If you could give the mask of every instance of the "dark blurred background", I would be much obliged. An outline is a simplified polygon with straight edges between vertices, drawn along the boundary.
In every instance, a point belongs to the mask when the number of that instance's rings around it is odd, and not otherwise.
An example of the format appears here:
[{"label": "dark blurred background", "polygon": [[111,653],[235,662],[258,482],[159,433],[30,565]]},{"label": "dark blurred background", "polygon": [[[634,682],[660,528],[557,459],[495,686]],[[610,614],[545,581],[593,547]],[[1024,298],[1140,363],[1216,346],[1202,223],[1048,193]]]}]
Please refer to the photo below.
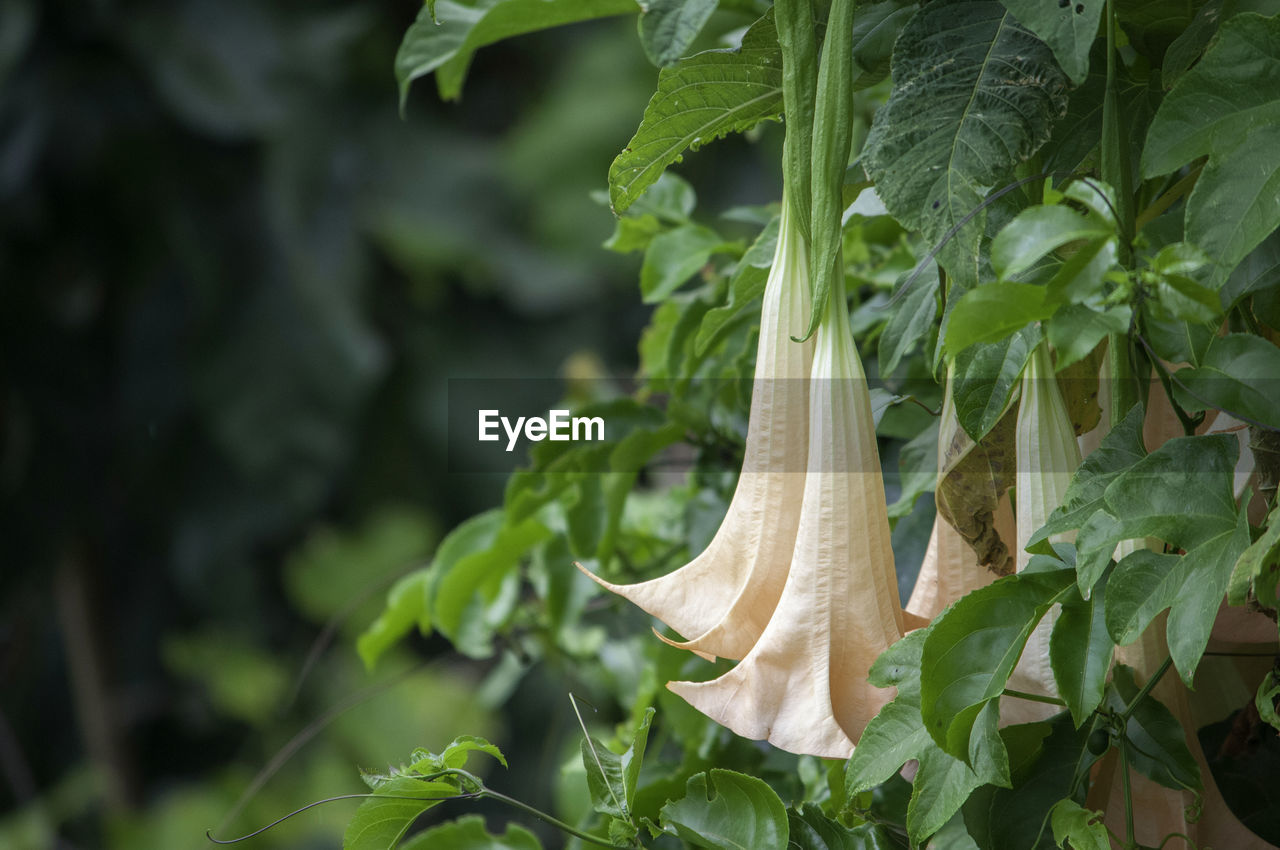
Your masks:
[{"label": "dark blurred background", "polygon": [[[352,641],[377,613],[391,580],[423,562],[451,525],[500,501],[502,477],[446,473],[444,403],[447,378],[629,374],[647,313],[636,292],[637,259],[603,251],[613,218],[590,193],[604,187],[608,163],[633,132],[655,80],[629,16],[520,38],[479,52],[460,103],[441,104],[430,80],[417,84],[400,119],[391,60],[417,3],[229,0],[0,0],[0,848],[201,848],[206,828],[239,835],[315,798],[363,790],[355,766],[383,768],[417,746],[440,748],[457,733],[491,735],[513,758],[501,786],[549,807],[574,736],[563,681],[536,673],[515,681],[497,662],[465,663],[442,642],[421,641],[366,673]],[[733,138],[693,157],[682,171],[700,191],[703,211],[775,199],[776,128],[757,142]],[[248,847],[337,847],[354,802],[315,809]]]}]

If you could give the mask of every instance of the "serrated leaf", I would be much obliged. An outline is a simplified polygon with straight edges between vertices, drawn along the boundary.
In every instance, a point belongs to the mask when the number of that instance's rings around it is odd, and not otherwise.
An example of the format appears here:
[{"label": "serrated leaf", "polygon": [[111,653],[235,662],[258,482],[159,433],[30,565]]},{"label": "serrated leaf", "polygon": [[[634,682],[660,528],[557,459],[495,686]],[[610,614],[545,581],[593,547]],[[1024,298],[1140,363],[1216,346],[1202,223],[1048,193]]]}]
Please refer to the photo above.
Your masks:
[{"label": "serrated leaf", "polygon": [[1058,63],[1075,84],[1081,83],[1088,74],[1090,50],[1098,33],[1098,23],[1105,4],[1102,0],[1080,0],[1064,4],[1060,2],[1042,2],[1038,0],[1003,0],[1004,4],[1017,19],[1051,48]]},{"label": "serrated leaf", "polygon": [[1186,204],[1186,237],[1211,255],[1227,273],[1280,224],[1280,89],[1274,84],[1275,70],[1280,64],[1280,18],[1247,13],[1224,21],[1215,40],[1198,64],[1179,79],[1159,108],[1149,130],[1141,161],[1144,178],[1168,173],[1198,157],[1210,156]]},{"label": "serrated leaf", "polygon": [[890,75],[893,47],[903,27],[915,12],[916,6],[907,0],[884,0],[884,2],[871,3],[861,6],[855,19],[853,31],[853,57],[857,76],[854,82],[855,89],[863,89],[880,82]]},{"label": "serrated leaf", "polygon": [[1070,850],[1111,850],[1110,836],[1105,825],[1102,821],[1102,813],[1088,810],[1073,800],[1065,799],[1054,805],[1051,814],[1051,823],[1055,840],[1059,847],[1070,847]]},{"label": "serrated leaf", "polygon": [[1040,330],[1035,327],[1027,327],[999,341],[971,346],[956,356],[952,388],[957,417],[965,432],[975,440],[979,440],[992,429],[1009,406],[1023,369],[1040,338]]},{"label": "serrated leaf", "polygon": [[1064,603],[1050,637],[1050,663],[1061,698],[1065,701],[1077,728],[1084,724],[1104,698],[1105,687],[1112,660],[1114,645],[1105,620],[1105,585],[1099,585],[1087,601],[1079,598]]},{"label": "serrated leaf", "polygon": [[718,0],[645,0],[638,24],[641,43],[646,55],[655,66],[664,67],[678,60],[685,52],[716,8]]},{"label": "serrated leaf", "polygon": [[1229,309],[1245,296],[1280,286],[1280,230],[1276,230],[1259,244],[1233,271],[1219,291],[1223,307]]},{"label": "serrated leaf", "polygon": [[[978,207],[990,189],[1005,181],[1017,164],[1033,154],[1047,140],[1053,121],[1065,111],[1067,81],[1048,47],[1021,25],[1001,4],[987,0],[942,0],[924,5],[903,29],[893,52],[893,89],[887,103],[877,111],[862,158],[888,211],[908,228],[923,230],[927,240],[934,243]],[[943,266],[966,287],[977,283],[974,263],[985,217],[980,213],[961,229],[942,251]]]},{"label": "serrated leaf", "polygon": [[671,164],[679,160],[684,152],[732,132],[744,132],[764,120],[776,118],[782,114],[782,60],[772,16],[768,14],[750,27],[738,49],[705,51],[682,60],[660,71],[657,90],[645,110],[641,124],[623,152],[614,160],[609,169],[610,202],[616,214],[624,211]]},{"label": "serrated leaf", "polygon": [[1261,683],[1255,697],[1255,706],[1259,713],[1259,718],[1280,732],[1280,714],[1277,710],[1277,703],[1280,698],[1280,680],[1275,671],[1269,671]]},{"label": "serrated leaf", "polygon": [[1250,334],[1237,333],[1213,339],[1197,366],[1181,369],[1174,375],[1181,386],[1174,385],[1179,404],[1192,411],[1216,408],[1227,411],[1234,417],[1280,430],[1280,396],[1274,390],[1274,382],[1280,375],[1280,349],[1263,338]]},{"label": "serrated leaf", "polygon": [[[1148,693],[1133,709],[1125,729],[1125,735],[1134,744],[1129,748],[1130,762],[1133,767],[1156,782],[1174,789],[1199,789],[1201,785],[1199,765],[1187,746],[1186,733],[1177,719],[1164,704]],[[1108,692],[1108,703],[1114,711],[1123,711],[1132,703],[1139,691],[1132,668],[1122,665],[1116,665]]]},{"label": "serrated leaf", "polygon": [[518,824],[508,823],[503,835],[493,835],[487,831],[484,817],[477,815],[465,815],[453,821],[425,830],[399,846],[399,850],[541,850],[542,846],[534,834]]},{"label": "serrated leaf", "polygon": [[944,340],[945,351],[949,357],[955,357],[971,345],[996,342],[1010,336],[1030,323],[1049,318],[1054,312],[1055,306],[1047,301],[1048,290],[1045,286],[1005,281],[997,281],[981,285],[966,292],[956,303],[951,311]]},{"label": "serrated leaf", "polygon": [[440,95],[445,100],[457,99],[473,54],[479,48],[510,37],[580,21],[634,12],[638,9],[635,0],[438,0],[422,7],[415,21],[406,32],[396,56],[395,69],[403,112],[411,82],[435,71]]},{"label": "serrated leaf", "polygon": [[992,700],[985,703],[976,716],[969,743],[968,762],[974,773],[983,783],[1009,787],[1011,783],[1008,753],[998,731],[999,713],[999,704],[997,700]]},{"label": "serrated leaf", "polygon": [[348,823],[343,838],[343,850],[392,850],[419,816],[442,801],[458,795],[458,789],[446,782],[425,781],[409,777],[398,777],[380,785],[377,795],[365,800]]},{"label": "serrated leaf", "polygon": [[693,846],[718,850],[786,850],[789,832],[786,810],[778,796],[763,780],[728,770],[714,769],[689,778],[684,798],[664,804],[660,813],[662,826]]},{"label": "serrated leaf", "polygon": [[984,705],[1000,696],[1031,632],[1051,606],[1074,594],[1075,575],[1073,569],[1009,575],[958,600],[933,623],[924,642],[921,665],[921,693],[922,719],[937,745],[957,758],[968,758],[973,725]]}]

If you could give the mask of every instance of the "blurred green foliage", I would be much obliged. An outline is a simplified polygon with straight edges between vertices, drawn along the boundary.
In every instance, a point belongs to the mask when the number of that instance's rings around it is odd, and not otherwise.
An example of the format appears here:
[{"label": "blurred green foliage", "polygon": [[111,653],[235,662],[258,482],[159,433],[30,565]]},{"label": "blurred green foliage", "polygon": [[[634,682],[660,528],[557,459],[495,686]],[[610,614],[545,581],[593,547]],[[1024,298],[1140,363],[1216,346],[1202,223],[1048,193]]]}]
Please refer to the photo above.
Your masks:
[{"label": "blurred green foliage", "polygon": [[[563,682],[551,675],[520,678],[509,661],[462,666],[441,640],[419,643],[425,667],[400,649],[367,674],[351,640],[377,616],[390,582],[426,560],[443,530],[501,499],[502,477],[448,475],[445,454],[445,377],[496,375],[556,378],[572,355],[588,352],[609,372],[631,372],[646,312],[633,296],[637,262],[599,249],[614,225],[592,192],[605,188],[605,165],[627,138],[655,79],[630,21],[607,20],[506,42],[477,54],[462,102],[448,105],[416,90],[401,120],[391,59],[416,3],[9,0],[0,6],[0,527],[0,846],[13,847],[197,848],[207,828],[243,833],[317,797],[361,790],[353,765],[380,766],[414,747],[472,732],[507,742],[502,730],[537,729],[511,746],[532,801],[551,807],[552,788],[534,778],[556,774],[568,725]],[[739,142],[700,164],[725,205],[767,197],[753,147]],[[256,846],[334,846],[352,809],[337,803],[285,824]],[[298,752],[258,789],[253,775],[293,741]],[[519,708],[499,708],[516,688]]]}]

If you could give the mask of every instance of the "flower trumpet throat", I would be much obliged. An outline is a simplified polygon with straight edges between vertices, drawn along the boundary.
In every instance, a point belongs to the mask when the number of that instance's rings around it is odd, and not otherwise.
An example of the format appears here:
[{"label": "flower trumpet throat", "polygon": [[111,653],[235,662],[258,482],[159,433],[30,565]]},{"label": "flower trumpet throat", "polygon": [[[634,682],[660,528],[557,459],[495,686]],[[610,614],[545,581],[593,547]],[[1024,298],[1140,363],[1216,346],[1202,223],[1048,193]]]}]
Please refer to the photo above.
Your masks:
[{"label": "flower trumpet throat", "polygon": [[764,292],[755,375],[742,473],[722,525],[704,552],[682,568],[656,579],[632,585],[611,584],[584,570],[600,584],[653,615],[689,640],[674,644],[709,657],[744,658],[764,630],[783,591],[799,521],[808,441],[808,380],[815,344],[793,342],[791,336],[803,331],[809,308],[807,248],[784,196],[775,254]]},{"label": "flower trumpet throat", "polygon": [[817,332],[808,410],[808,467],[788,575],[777,607],[755,646],[733,670],[708,683],[672,682],[667,687],[720,724],[745,737],[764,740],[791,752],[838,758],[848,757],[869,720],[892,698],[892,691],[869,685],[866,674],[875,658],[902,635],[903,625],[872,413],[866,378],[850,333],[842,283],[837,277],[830,306]]},{"label": "flower trumpet throat", "polygon": [[[1079,446],[1045,343],[1036,347],[1024,371],[1016,429],[1016,474],[1017,570],[1022,572],[1032,557],[1025,548],[1032,535],[1046,523],[1051,513],[1062,503],[1073,475],[1081,461]],[[1049,641],[1058,612],[1056,608],[1046,615],[1029,638],[1009,683],[1009,688],[1047,696],[1057,696],[1057,688],[1050,664]],[[1053,542],[1070,540],[1074,533],[1050,537]],[[1043,717],[1055,712],[1045,707]],[[1031,711],[1032,706],[1024,704],[1019,707]]]}]

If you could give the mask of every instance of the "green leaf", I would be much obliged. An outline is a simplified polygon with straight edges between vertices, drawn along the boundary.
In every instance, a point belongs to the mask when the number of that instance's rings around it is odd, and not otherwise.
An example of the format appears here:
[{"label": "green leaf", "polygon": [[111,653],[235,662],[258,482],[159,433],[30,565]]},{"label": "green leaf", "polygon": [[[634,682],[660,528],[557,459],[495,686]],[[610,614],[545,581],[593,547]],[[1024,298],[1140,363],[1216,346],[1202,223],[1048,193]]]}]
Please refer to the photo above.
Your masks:
[{"label": "green leaf", "polygon": [[932,492],[936,486],[938,473],[938,456],[939,422],[935,420],[902,447],[899,453],[899,472],[900,494],[897,500],[888,506],[888,517],[893,518],[904,517],[911,513],[919,496],[927,492]]},{"label": "green leaf", "polygon": [[882,783],[898,772],[907,761],[918,757],[930,747],[936,747],[922,721],[919,706],[900,696],[884,706],[866,727],[850,759],[846,776],[846,795],[851,798]]},{"label": "green leaf", "polygon": [[646,55],[653,64],[659,67],[670,65],[682,56],[716,8],[718,0],[645,0],[638,24],[641,43]]},{"label": "green leaf", "polygon": [[489,532],[484,548],[461,557],[451,565],[441,568],[432,609],[436,627],[453,642],[459,651],[474,657],[484,657],[492,653],[490,642],[493,631],[509,613],[511,589],[503,586],[522,559],[536,544],[550,537],[550,530],[532,518],[512,525],[501,525],[491,517],[503,518],[500,510],[485,515]]},{"label": "green leaf", "polygon": [[365,799],[347,825],[343,839],[343,850],[392,850],[418,817],[443,800],[453,798],[459,793],[457,788],[448,782],[426,781],[409,777],[398,777],[381,785],[376,796]]},{"label": "green leaf", "polygon": [[465,767],[471,753],[478,752],[487,754],[498,760],[504,767],[508,766],[505,757],[497,746],[478,736],[459,736],[452,741],[441,754],[415,752],[412,763],[408,770],[415,773],[426,774],[434,773],[447,769],[460,769]]},{"label": "green leaf", "polygon": [[1114,645],[1105,620],[1105,586],[1100,584],[1089,600],[1077,599],[1065,601],[1050,638],[1050,663],[1060,696],[1065,701],[1077,728],[1084,724],[1104,698],[1105,687],[1112,660]]},{"label": "green leaf", "polygon": [[[1080,528],[1095,512],[1105,508],[1104,495],[1107,487],[1121,474],[1147,455],[1142,440],[1144,411],[1140,405],[1135,405],[1120,423],[1105,435],[1097,448],[1085,458],[1073,477],[1060,506],[1054,510],[1045,526],[1034,533],[1028,543],[1034,544],[1053,535]],[[1080,588],[1086,595],[1091,584]]]},{"label": "green leaf", "polygon": [[[1033,154],[1047,139],[1053,122],[1066,108],[1067,81],[1048,47],[1020,24],[1001,4],[987,0],[941,0],[924,5],[904,27],[893,51],[893,89],[887,103],[877,111],[862,158],[888,211],[908,228],[923,230],[927,240],[935,243],[976,208],[991,189],[1007,180],[1015,166]],[[978,283],[974,263],[986,216],[978,214],[942,249],[943,266],[966,287]]]},{"label": "green leaf", "polygon": [[685,798],[667,803],[661,810],[661,823],[664,828],[695,847],[717,850],[786,850],[789,832],[786,809],[776,793],[762,779],[727,770],[715,769],[695,775],[688,780]]},{"label": "green leaf", "polygon": [[740,249],[736,243],[727,242],[713,230],[701,225],[687,224],[657,235],[648,243],[640,276],[640,285],[644,303],[650,304],[662,301],[702,268],[713,254]]},{"label": "green leaf", "polygon": [[1181,386],[1174,385],[1179,404],[1192,411],[1216,408],[1226,411],[1237,418],[1275,429],[1280,428],[1280,399],[1271,386],[1280,374],[1280,349],[1263,338],[1251,334],[1237,333],[1213,339],[1197,367],[1187,367],[1174,374]]},{"label": "green leaf", "polygon": [[883,2],[871,3],[861,6],[855,19],[853,30],[853,58],[857,74],[854,84],[856,90],[875,85],[889,76],[894,45],[903,27],[916,11],[916,5],[906,0],[887,0]]},{"label": "green leaf", "polygon": [[968,758],[973,725],[985,703],[999,698],[1030,634],[1049,608],[1074,594],[1075,572],[1068,569],[1007,576],[958,600],[933,623],[924,642],[921,665],[921,713],[928,731],[941,748],[957,758]]},{"label": "green leaf", "polygon": [[1186,237],[1210,254],[1226,272],[1232,269],[1275,228],[1280,219],[1280,87],[1274,85],[1274,69],[1280,61],[1280,17],[1265,18],[1251,13],[1238,15],[1223,23],[1216,39],[1199,63],[1181,77],[1162,103],[1150,127],[1142,157],[1142,171],[1145,178],[1166,174],[1203,155],[1210,158],[1186,204]]},{"label": "green leaf", "polygon": [[773,216],[742,257],[730,280],[727,303],[709,310],[703,317],[694,345],[695,353],[700,356],[710,350],[733,326],[733,321],[752,308],[763,294],[767,281],[767,276],[776,248],[780,220],[780,216]]},{"label": "green leaf", "polygon": [[1262,720],[1280,732],[1280,715],[1277,711],[1277,703],[1280,698],[1280,680],[1274,670],[1267,673],[1260,685],[1255,698],[1255,705]]},{"label": "green leaf", "polygon": [[1036,0],[1003,0],[1004,4],[1017,19],[1051,48],[1058,63],[1076,85],[1084,81],[1089,69],[1089,53],[1098,32],[1099,19],[1106,2],[1102,0],[1080,0],[1066,4]]},{"label": "green leaf", "polygon": [[992,282],[971,289],[958,300],[951,311],[944,341],[945,351],[952,358],[973,344],[998,342],[1031,323],[1046,319],[1054,313],[1054,305],[1046,302],[1047,288],[1039,285],[1011,282]]},{"label": "green leaf", "polygon": [[818,806],[807,803],[798,810],[788,809],[789,838],[788,847],[797,850],[887,850],[894,846],[883,827],[869,823],[850,829],[826,816]]},{"label": "green leaf", "polygon": [[1078,362],[1089,355],[1098,345],[1112,333],[1127,333],[1133,313],[1128,305],[1117,305],[1100,312],[1078,303],[1059,308],[1045,325],[1046,336],[1056,354],[1055,368],[1059,370]]},{"label": "green leaf", "polygon": [[750,27],[738,49],[704,51],[660,71],[657,90],[645,110],[641,124],[623,152],[614,160],[609,170],[610,202],[616,215],[622,212],[674,162],[679,161],[685,150],[695,150],[701,145],[732,132],[744,132],[765,119],[777,118],[782,112],[782,61],[772,17],[767,15]]},{"label": "green leaf", "polygon": [[999,713],[999,700],[992,700],[985,703],[977,715],[969,742],[968,763],[982,783],[1010,787],[1011,783],[1008,753],[998,731]]},{"label": "green leaf", "polygon": [[1009,405],[1023,370],[1040,337],[1038,328],[1028,327],[1000,341],[971,346],[956,356],[953,383],[953,395],[958,420],[967,434],[977,442],[993,428]]},{"label": "green leaf", "polygon": [[435,573],[428,569],[421,569],[414,572],[396,582],[389,592],[385,609],[374,622],[369,625],[357,640],[357,650],[366,668],[371,671],[380,657],[392,646],[404,637],[416,625],[423,635],[429,635],[432,628],[428,605],[428,595]]},{"label": "green leaf", "polygon": [[935,745],[924,750],[919,756],[919,768],[913,784],[907,819],[908,833],[913,842],[921,843],[944,826],[961,808],[974,790],[984,783],[961,759],[955,758]]},{"label": "green leaf", "polygon": [[937,315],[937,304],[936,297],[940,281],[935,266],[913,283],[889,320],[880,336],[878,352],[879,368],[882,378],[890,376],[904,357],[912,351],[927,335]]},{"label": "green leaf", "polygon": [[428,829],[414,836],[408,841],[400,845],[400,850],[541,850],[542,846],[534,834],[518,824],[508,823],[504,834],[497,836],[487,832],[484,817],[477,815],[464,815],[451,822]]},{"label": "green leaf", "polygon": [[[1186,742],[1186,732],[1168,708],[1148,693],[1133,709],[1126,726],[1124,735],[1134,745],[1129,748],[1130,761],[1133,767],[1160,784],[1179,790],[1201,788],[1200,769]],[[1132,668],[1117,664],[1108,693],[1108,703],[1114,711],[1123,711],[1132,703],[1139,691]]]},{"label": "green leaf", "polygon": [[1280,230],[1276,230],[1260,244],[1234,270],[1219,291],[1223,307],[1229,309],[1245,296],[1280,286]]},{"label": "green leaf", "polygon": [[1119,520],[1117,540],[1148,536],[1156,537],[1185,550],[1190,550],[1219,535],[1231,532],[1236,524],[1236,504],[1233,491],[1233,474],[1238,452],[1238,441],[1234,434],[1174,438],[1137,462],[1109,484],[1104,494],[1107,511]]},{"label": "green leaf", "polygon": [[1097,214],[1084,215],[1066,206],[1056,205],[1040,205],[1025,209],[998,233],[991,246],[991,263],[1002,279],[1015,276],[1030,269],[1052,252],[1079,240],[1104,242],[1114,237],[1114,227],[1101,219]]},{"label": "green leaf", "polygon": [[615,753],[597,740],[588,736],[584,737],[581,746],[581,753],[594,808],[600,813],[629,822],[633,821],[633,805],[650,726],[654,713],[654,708],[648,708],[633,736],[630,746],[621,754]]},{"label": "green leaf", "polygon": [[1045,850],[1053,846],[1049,834],[1050,811],[1061,799],[1068,798],[1083,802],[1090,768],[1097,758],[1088,751],[1086,744],[1091,728],[1076,729],[1067,714],[1062,713],[1045,722],[1008,727],[1002,731],[1009,749],[1014,781],[1013,789],[988,787],[979,790],[964,808],[965,823],[980,847],[992,850]]},{"label": "green leaf", "polygon": [[1052,808],[1051,823],[1055,839],[1059,847],[1070,846],[1071,850],[1112,850],[1109,834],[1102,820],[1102,813],[1088,810],[1071,799],[1063,799]]},{"label": "green leaf", "polygon": [[1127,645],[1135,641],[1159,613],[1174,603],[1186,580],[1183,558],[1176,555],[1158,553],[1145,549],[1141,549],[1126,556],[1119,561],[1109,583],[1110,591],[1105,617],[1109,633],[1118,645]]},{"label": "green leaf", "polygon": [[438,0],[423,7],[403,38],[395,60],[395,69],[403,112],[411,83],[420,77],[437,71],[437,85],[441,97],[446,100],[457,99],[473,54],[479,48],[510,37],[580,21],[634,12],[638,9],[635,0]]},{"label": "green leaf", "polygon": [[1264,533],[1241,554],[1236,563],[1229,583],[1227,597],[1231,605],[1245,605],[1251,590],[1261,607],[1277,608],[1277,584],[1280,579],[1280,506],[1272,510],[1266,521]]}]

